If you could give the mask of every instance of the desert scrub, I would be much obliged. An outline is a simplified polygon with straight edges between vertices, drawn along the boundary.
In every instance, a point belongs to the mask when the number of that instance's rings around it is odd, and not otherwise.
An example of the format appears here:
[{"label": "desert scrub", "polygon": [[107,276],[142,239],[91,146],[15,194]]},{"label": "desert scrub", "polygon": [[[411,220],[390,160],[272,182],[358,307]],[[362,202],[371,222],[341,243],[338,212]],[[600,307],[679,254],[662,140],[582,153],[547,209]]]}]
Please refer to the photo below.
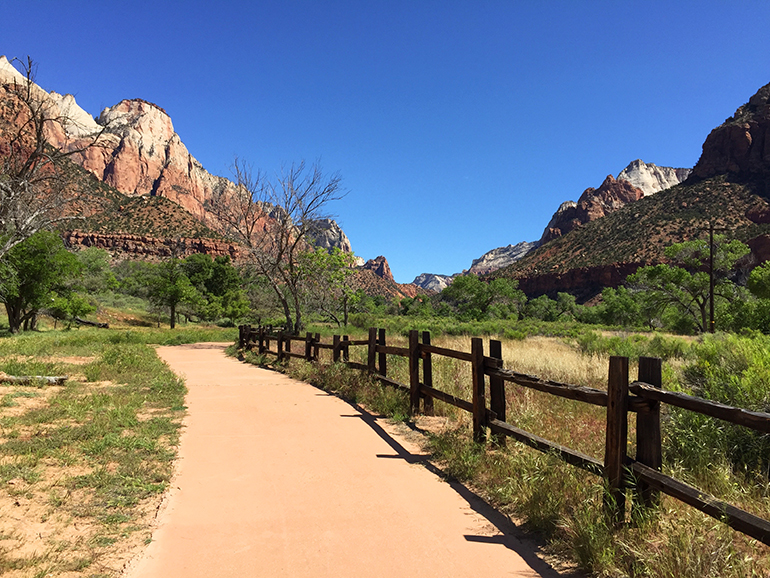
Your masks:
[{"label": "desert scrub", "polygon": [[[0,371],[20,375],[70,375],[70,379],[62,386],[0,386],[0,507],[16,501],[17,517],[0,520],[0,573],[18,571],[25,575],[57,575],[96,566],[103,575],[117,575],[121,565],[111,557],[111,549],[144,542],[145,515],[168,485],[173,470],[186,390],[184,385],[144,342],[165,337],[158,335],[83,330],[28,334],[0,339]],[[45,538],[32,554],[27,544],[40,538],[35,533]],[[38,518],[35,528],[24,521],[29,517]]]}]

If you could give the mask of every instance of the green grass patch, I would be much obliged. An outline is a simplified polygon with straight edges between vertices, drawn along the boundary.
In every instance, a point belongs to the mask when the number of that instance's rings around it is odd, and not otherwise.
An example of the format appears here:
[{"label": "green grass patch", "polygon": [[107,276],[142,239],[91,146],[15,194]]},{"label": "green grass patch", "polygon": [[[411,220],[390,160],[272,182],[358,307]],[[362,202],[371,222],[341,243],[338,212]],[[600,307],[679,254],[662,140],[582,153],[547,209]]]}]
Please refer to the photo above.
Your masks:
[{"label": "green grass patch", "polygon": [[[184,412],[185,384],[157,356],[151,344],[189,343],[201,340],[233,340],[237,330],[214,328],[184,328],[176,331],[143,329],[119,331],[94,329],[47,331],[0,338],[0,371],[15,375],[73,375],[62,387],[0,387],[0,409],[15,410],[0,417],[0,489],[13,496],[16,491],[51,508],[58,515],[47,518],[80,518],[93,521],[93,537],[60,546],[51,545],[44,553],[22,559],[0,552],[0,569],[27,569],[29,575],[54,575],[66,572],[86,572],[97,555],[139,528],[135,522],[137,509],[144,499],[164,492],[170,480]],[[94,358],[82,366],[57,358],[76,357]],[[41,398],[20,411],[16,408],[27,398]],[[46,477],[52,467],[56,478]]]}]

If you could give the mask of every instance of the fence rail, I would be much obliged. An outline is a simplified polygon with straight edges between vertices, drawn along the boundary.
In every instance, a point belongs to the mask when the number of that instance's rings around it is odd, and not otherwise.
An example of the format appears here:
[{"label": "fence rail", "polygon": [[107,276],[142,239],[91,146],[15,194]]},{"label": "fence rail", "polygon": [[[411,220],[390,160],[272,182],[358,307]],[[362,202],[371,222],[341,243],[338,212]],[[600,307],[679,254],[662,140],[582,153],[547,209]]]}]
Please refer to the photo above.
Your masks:
[{"label": "fence rail", "polygon": [[[671,496],[770,546],[770,522],[716,498],[662,473],[662,450],[660,420],[661,402],[770,434],[770,414],[750,411],[663,389],[661,359],[640,357],[637,381],[629,383],[628,357],[610,357],[607,390],[561,383],[503,369],[502,346],[498,340],[489,340],[489,356],[485,356],[482,338],[471,338],[471,353],[431,345],[429,332],[410,331],[408,348],[386,345],[386,330],[371,328],[366,340],[351,340],[346,336],[334,336],[331,343],[322,343],[319,333],[298,337],[270,327],[240,326],[239,331],[239,347],[243,349],[257,348],[259,353],[276,355],[280,362],[296,357],[317,363],[320,350],[331,350],[333,362],[343,362],[353,369],[366,371],[382,383],[409,392],[411,413],[432,414],[435,399],[471,413],[473,418],[473,438],[484,443],[488,428],[494,443],[501,445],[510,437],[535,449],[555,456],[567,463],[604,478],[609,490],[606,505],[609,515],[618,523],[624,522],[626,490],[634,488],[641,503],[649,507],[659,504],[660,492]],[[506,422],[505,382],[572,400],[606,408],[605,455],[602,461],[533,434]],[[432,363],[434,354],[471,363],[472,400],[465,400],[433,387]],[[409,384],[403,384],[387,376],[388,356],[406,357],[409,363]],[[635,457],[628,456],[628,412],[637,413]],[[367,347],[367,364],[350,362],[349,347]],[[303,353],[292,352],[292,343],[303,343]],[[271,341],[276,342],[276,349],[270,350]]]}]

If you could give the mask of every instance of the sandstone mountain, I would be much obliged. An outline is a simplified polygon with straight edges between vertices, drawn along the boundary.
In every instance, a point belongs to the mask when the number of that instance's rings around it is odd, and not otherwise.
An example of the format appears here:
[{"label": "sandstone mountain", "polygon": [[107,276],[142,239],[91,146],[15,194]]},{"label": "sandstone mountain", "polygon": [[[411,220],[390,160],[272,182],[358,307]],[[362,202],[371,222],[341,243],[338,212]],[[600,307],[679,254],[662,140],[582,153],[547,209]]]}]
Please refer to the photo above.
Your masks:
[{"label": "sandstone mountain", "polygon": [[[662,167],[636,159],[621,171],[615,179],[610,174],[598,189],[589,188],[584,191],[578,201],[566,201],[559,206],[546,227],[540,240],[533,242],[523,242],[494,249],[474,260],[470,268],[465,273],[484,275],[509,266],[536,248],[554,239],[566,234],[575,228],[611,213],[629,203],[679,184],[691,174],[691,169]],[[413,283],[423,288],[441,291],[449,284],[454,276],[436,275],[426,273],[417,277]]]},{"label": "sandstone mountain", "polygon": [[417,276],[412,282],[412,284],[426,291],[438,293],[450,285],[455,276],[442,275],[438,274],[424,273]]},{"label": "sandstone mountain", "polygon": [[730,236],[748,243],[754,252],[746,265],[756,264],[770,256],[770,139],[770,85],[762,88],[725,123],[711,132],[703,145],[703,152],[691,175],[682,183],[626,205],[603,217],[583,224],[539,247],[511,266],[492,275],[519,278],[521,288],[531,295],[569,291],[584,299],[591,297],[605,286],[616,286],[640,266],[664,262],[664,248],[670,244],[704,236],[709,223],[724,227]]},{"label": "sandstone mountain", "polygon": [[[184,235],[218,237],[207,226],[212,222],[204,207],[214,191],[235,187],[231,180],[208,173],[189,152],[174,129],[171,119],[162,107],[141,99],[124,100],[112,107],[105,108],[96,119],[80,107],[73,96],[47,92],[35,84],[33,90],[51,110],[50,116],[60,121],[46,124],[46,137],[53,145],[67,151],[84,151],[72,153],[71,160],[114,189],[108,196],[115,202],[94,212],[100,217],[78,225],[89,232],[142,236],[147,239],[159,239],[168,234],[177,237]],[[321,220],[312,240],[319,246],[329,249],[337,247],[346,252],[352,252],[349,240],[334,220]],[[4,55],[0,57],[0,103],[12,102],[3,86],[8,83],[26,84],[26,78],[14,68]],[[167,204],[146,200],[162,198],[172,201],[197,219],[199,226],[168,230],[167,224],[174,210]],[[0,109],[0,121],[14,116],[7,108]],[[162,209],[157,217],[154,231],[152,211],[158,207]],[[97,146],[85,147],[95,136],[99,135]],[[73,242],[91,237],[72,235]],[[140,204],[127,200],[137,197],[145,200]],[[188,218],[181,213],[173,216],[186,222]],[[141,254],[146,254],[151,244],[145,244]]]},{"label": "sandstone mountain", "polygon": [[604,216],[622,207],[626,204],[674,186],[685,180],[691,174],[691,169],[664,167],[659,167],[651,163],[647,164],[641,160],[635,160],[618,174],[617,179],[609,175],[598,189],[592,188],[586,189],[577,202],[569,201],[562,203],[552,217],[538,243],[541,245],[561,236],[586,223]]},{"label": "sandstone mountain", "polygon": [[592,187],[585,190],[577,202],[573,204],[568,202],[561,205],[546,227],[538,244],[542,245],[561,236],[565,235],[574,229],[588,222],[601,218],[631,202],[637,201],[645,196],[641,189],[624,180],[616,180],[612,175],[608,175],[600,187],[596,189]]},{"label": "sandstone mountain", "polygon": [[536,247],[536,243],[530,242],[521,242],[514,245],[509,245],[505,247],[500,247],[489,251],[477,259],[473,260],[468,273],[478,275],[485,274],[509,265],[521,258],[534,248]]},{"label": "sandstone mountain", "polygon": [[767,181],[770,171],[770,84],[763,87],[720,126],[711,131],[704,144],[702,155],[693,170],[693,176],[702,179],[724,174],[730,174],[743,179],[751,178]]},{"label": "sandstone mountain", "polygon": [[691,173],[692,169],[682,168],[660,167],[652,163],[646,163],[639,158],[631,163],[617,175],[617,180],[623,180],[628,181],[632,185],[642,190],[645,196],[670,188],[684,181]]}]

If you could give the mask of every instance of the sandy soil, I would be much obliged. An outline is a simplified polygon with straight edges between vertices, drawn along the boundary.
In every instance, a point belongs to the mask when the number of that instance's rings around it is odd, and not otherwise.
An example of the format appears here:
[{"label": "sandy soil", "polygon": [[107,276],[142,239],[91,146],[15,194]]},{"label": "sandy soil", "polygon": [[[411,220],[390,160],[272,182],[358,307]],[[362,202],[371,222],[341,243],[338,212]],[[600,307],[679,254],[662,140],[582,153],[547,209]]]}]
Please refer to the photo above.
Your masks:
[{"label": "sandy soil", "polygon": [[533,548],[517,539],[514,525],[461,485],[447,483],[436,476],[417,446],[397,434],[395,427],[315,388],[271,371],[244,364],[224,356],[222,344],[197,344],[157,349],[174,371],[187,378],[189,411],[181,441],[179,468],[147,552],[127,569],[126,576],[136,578],[280,576],[301,577],[456,577],[475,576],[558,577],[558,573],[536,555]]}]

